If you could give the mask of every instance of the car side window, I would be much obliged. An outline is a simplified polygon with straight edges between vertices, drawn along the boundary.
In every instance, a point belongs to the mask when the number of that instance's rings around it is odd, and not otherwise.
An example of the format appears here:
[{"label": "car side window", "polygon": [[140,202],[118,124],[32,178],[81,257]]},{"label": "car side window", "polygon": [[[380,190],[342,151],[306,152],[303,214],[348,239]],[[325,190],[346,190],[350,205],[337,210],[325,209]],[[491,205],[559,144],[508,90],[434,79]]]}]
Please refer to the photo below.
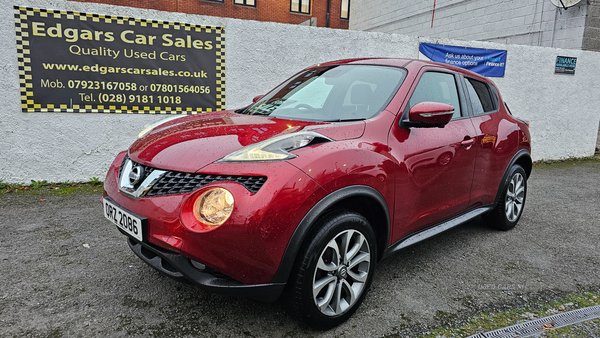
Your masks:
[{"label": "car side window", "polygon": [[411,108],[418,103],[423,102],[440,102],[452,105],[455,109],[454,114],[452,118],[455,119],[462,116],[460,102],[456,83],[454,75],[449,73],[435,72],[426,72],[421,77],[409,101],[409,105]]},{"label": "car side window", "polygon": [[492,112],[496,110],[497,108],[496,100],[494,100],[489,87],[486,83],[476,80],[470,78],[466,78],[466,85],[469,96],[471,103],[474,115],[480,115]]}]

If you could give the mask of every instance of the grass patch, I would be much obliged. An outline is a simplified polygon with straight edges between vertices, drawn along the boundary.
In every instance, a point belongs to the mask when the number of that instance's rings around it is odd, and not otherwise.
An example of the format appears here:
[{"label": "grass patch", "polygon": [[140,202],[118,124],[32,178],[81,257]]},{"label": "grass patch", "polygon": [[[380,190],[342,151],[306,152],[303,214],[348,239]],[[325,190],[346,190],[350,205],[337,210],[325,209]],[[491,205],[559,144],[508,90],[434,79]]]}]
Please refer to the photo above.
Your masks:
[{"label": "grass patch", "polygon": [[[544,305],[536,305],[535,308],[526,307],[521,309],[514,309],[502,312],[488,312],[472,317],[466,325],[460,326],[445,325],[445,327],[433,330],[426,334],[419,337],[423,338],[446,337],[462,337],[476,334],[483,331],[489,331],[517,324],[531,320],[577,309],[596,305],[600,305],[600,292],[587,292],[583,293],[572,293],[562,296],[559,301]],[[569,326],[551,332],[564,333],[572,332],[578,333],[579,328],[575,326]]]},{"label": "grass patch", "polygon": [[33,179],[29,185],[21,184],[10,184],[0,181],[0,195],[16,193],[14,194],[39,194],[62,195],[80,192],[85,192],[96,193],[102,191],[103,183],[96,178],[93,178],[90,182],[78,183],[69,182],[61,183],[49,183],[46,181],[34,181]]},{"label": "grass patch", "polygon": [[533,162],[534,168],[555,167],[557,166],[572,165],[583,163],[600,162],[600,157],[584,157],[580,158],[571,158],[555,160],[544,160],[544,159],[537,161]]}]

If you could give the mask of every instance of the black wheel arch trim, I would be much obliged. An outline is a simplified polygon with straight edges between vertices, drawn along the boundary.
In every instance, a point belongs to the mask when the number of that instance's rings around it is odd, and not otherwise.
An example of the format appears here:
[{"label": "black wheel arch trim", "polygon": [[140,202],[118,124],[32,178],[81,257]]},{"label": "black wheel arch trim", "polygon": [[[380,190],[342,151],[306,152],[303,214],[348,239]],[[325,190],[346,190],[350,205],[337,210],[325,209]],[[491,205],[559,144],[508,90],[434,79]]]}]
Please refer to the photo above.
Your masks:
[{"label": "black wheel arch trim", "polygon": [[353,197],[366,197],[376,201],[385,212],[385,217],[386,221],[385,228],[385,245],[387,246],[389,240],[390,226],[390,221],[389,210],[385,198],[375,189],[368,186],[359,185],[345,187],[330,193],[314,205],[299,223],[291,237],[285,250],[278,269],[270,283],[286,283],[294,265],[298,253],[307,235],[312,229],[317,220],[332,206],[341,201]]},{"label": "black wheel arch trim", "polygon": [[[510,169],[514,165],[519,161],[524,158],[526,158],[530,164],[530,167],[532,162],[530,153],[525,149],[521,149],[516,153],[508,164],[504,172],[503,177],[497,190],[497,193],[494,202],[494,207],[498,203],[501,197],[503,191],[503,187],[508,183],[509,178],[508,176]],[[529,178],[531,171],[531,167],[528,168],[524,167],[524,169],[527,175],[527,178]]]}]

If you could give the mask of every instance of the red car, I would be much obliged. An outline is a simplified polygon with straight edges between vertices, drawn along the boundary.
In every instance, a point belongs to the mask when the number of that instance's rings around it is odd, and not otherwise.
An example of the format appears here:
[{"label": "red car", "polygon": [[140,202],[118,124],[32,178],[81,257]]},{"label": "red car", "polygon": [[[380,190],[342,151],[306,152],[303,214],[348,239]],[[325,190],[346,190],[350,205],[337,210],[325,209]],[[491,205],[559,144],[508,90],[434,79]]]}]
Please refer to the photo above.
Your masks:
[{"label": "red car", "polygon": [[352,316],[368,292],[377,262],[396,251],[479,216],[494,227],[505,231],[515,226],[523,212],[526,195],[526,181],[532,169],[528,123],[511,116],[492,81],[463,69],[427,61],[400,59],[352,59],[316,65],[303,70],[243,109],[180,117],[146,128],[130,149],[119,154],[110,168],[105,181],[103,200],[105,214],[128,239],[129,247],[146,263],[170,277],[188,280],[209,291],[270,301],[283,296],[289,311],[313,327],[330,328]]}]

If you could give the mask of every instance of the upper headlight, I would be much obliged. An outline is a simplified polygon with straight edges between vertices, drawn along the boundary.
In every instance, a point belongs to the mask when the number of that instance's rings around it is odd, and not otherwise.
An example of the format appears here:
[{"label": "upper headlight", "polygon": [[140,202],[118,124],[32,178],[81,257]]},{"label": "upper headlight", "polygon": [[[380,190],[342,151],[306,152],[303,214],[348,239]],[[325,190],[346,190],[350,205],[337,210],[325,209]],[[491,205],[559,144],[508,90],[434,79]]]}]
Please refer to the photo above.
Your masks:
[{"label": "upper headlight", "polygon": [[297,133],[289,134],[276,137],[245,147],[224,157],[216,162],[243,162],[250,161],[254,162],[271,161],[276,161],[287,160],[298,156],[288,152],[310,145],[333,141],[324,136],[314,132],[299,132]]}]

